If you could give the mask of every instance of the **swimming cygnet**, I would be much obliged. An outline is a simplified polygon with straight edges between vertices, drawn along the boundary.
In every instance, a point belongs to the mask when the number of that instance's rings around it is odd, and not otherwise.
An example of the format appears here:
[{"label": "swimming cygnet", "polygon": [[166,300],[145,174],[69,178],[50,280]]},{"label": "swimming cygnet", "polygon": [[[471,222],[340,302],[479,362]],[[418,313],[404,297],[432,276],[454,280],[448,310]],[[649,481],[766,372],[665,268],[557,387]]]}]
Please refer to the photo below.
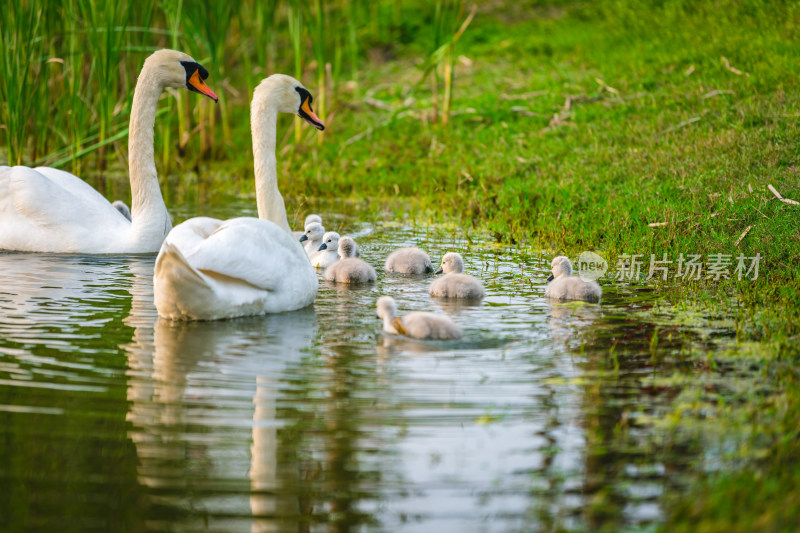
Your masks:
[{"label": "swimming cygnet", "polygon": [[377,277],[374,268],[363,260],[355,257],[356,247],[355,241],[349,237],[340,237],[338,244],[338,254],[340,259],[327,268],[324,273],[324,276],[327,280],[340,283],[359,283],[374,282]]},{"label": "swimming cygnet", "polygon": [[[300,242],[304,243],[304,248],[309,259],[313,258],[318,252],[320,245],[322,244],[325,233],[324,227],[319,222],[313,221],[305,225],[305,232],[299,239]],[[313,217],[317,215],[309,215]]]},{"label": "swimming cygnet", "polygon": [[118,210],[122,215],[130,221],[132,220],[131,213],[129,208],[126,203],[120,200],[115,200],[117,201],[112,202],[112,206]]},{"label": "swimming cygnet", "polygon": [[323,243],[318,247],[319,252],[311,259],[312,265],[316,268],[322,268],[324,269],[330,266],[339,259],[338,250],[338,243],[340,236],[337,232],[327,232],[323,237]]},{"label": "swimming cygnet", "polygon": [[464,268],[462,255],[454,252],[449,252],[443,256],[440,268],[435,272],[438,274],[444,272],[444,276],[433,281],[430,286],[429,290],[430,296],[449,298],[480,299],[484,297],[484,289],[480,281],[474,277],[463,273]]},{"label": "swimming cygnet", "polygon": [[385,264],[385,270],[390,273],[413,274],[423,274],[433,271],[431,260],[427,253],[421,249],[416,247],[405,247],[393,251],[388,257]]},{"label": "swimming cygnet", "polygon": [[308,225],[314,222],[322,224],[322,220],[320,216],[316,214],[310,214],[306,216],[303,225],[303,231],[293,231],[292,233],[298,238],[302,237],[306,230]]},{"label": "swimming cygnet", "polygon": [[600,286],[594,281],[584,281],[579,277],[572,277],[572,266],[570,260],[564,256],[558,256],[553,259],[551,263],[552,274],[548,278],[549,282],[545,291],[545,296],[549,298],[563,300],[580,300],[590,302],[595,302],[599,301],[602,294]]},{"label": "swimming cygnet", "polygon": [[383,331],[397,335],[403,335],[417,339],[445,340],[452,339],[460,339],[463,334],[460,327],[447,316],[421,311],[415,311],[403,316],[397,316],[397,305],[391,296],[381,296],[375,305],[378,309],[378,318],[383,319]]}]

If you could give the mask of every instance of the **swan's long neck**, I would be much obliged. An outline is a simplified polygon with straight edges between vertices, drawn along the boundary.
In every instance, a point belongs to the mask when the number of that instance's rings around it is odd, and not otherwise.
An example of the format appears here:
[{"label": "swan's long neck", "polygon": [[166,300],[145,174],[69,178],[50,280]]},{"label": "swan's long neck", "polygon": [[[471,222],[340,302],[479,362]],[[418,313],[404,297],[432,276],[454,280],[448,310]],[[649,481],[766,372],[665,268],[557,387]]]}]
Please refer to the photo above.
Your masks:
[{"label": "swan's long neck", "polygon": [[131,111],[129,135],[129,168],[132,198],[132,207],[131,211],[132,225],[136,241],[143,244],[154,241],[156,249],[171,228],[171,222],[159,186],[154,158],[154,124],[158,101],[163,89],[154,77],[150,67],[146,63],[139,76],[135,90]]},{"label": "swan's long neck", "polygon": [[283,199],[278,188],[277,175],[276,146],[277,108],[270,98],[270,90],[257,90],[251,104],[251,131],[253,143],[256,195],[259,218],[271,221],[286,231],[289,235],[293,235],[287,221],[286,211]]}]

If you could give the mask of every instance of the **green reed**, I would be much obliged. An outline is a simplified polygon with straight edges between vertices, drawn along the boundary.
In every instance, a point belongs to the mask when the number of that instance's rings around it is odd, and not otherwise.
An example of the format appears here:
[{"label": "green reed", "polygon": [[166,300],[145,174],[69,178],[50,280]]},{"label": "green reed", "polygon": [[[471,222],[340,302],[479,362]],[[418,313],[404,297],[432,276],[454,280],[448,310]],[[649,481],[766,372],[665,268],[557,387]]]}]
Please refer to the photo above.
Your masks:
[{"label": "green reed", "polygon": [[[361,71],[368,49],[390,49],[397,46],[398,29],[412,19],[422,35],[430,35],[432,23],[442,25],[425,2],[398,3],[387,0],[316,0],[310,3],[297,0],[235,0],[228,2],[169,0],[122,1],[109,4],[95,0],[67,0],[60,2],[11,0],[1,12],[3,53],[0,58],[0,126],[3,130],[0,147],[10,162],[66,166],[77,172],[86,167],[102,169],[108,164],[124,164],[127,126],[134,85],[145,56],[158,48],[169,47],[186,51],[210,70],[209,84],[220,96],[219,105],[175,90],[176,98],[163,98],[157,126],[156,149],[165,170],[192,168],[200,158],[241,158],[242,148],[249,145],[249,98],[260,79],[273,72],[289,72],[309,86],[315,96],[315,109],[323,119],[337,106],[339,81],[343,75],[350,81],[347,98],[358,102]],[[298,121],[293,134],[282,142],[322,144],[324,135],[311,135]]]},{"label": "green reed", "polygon": [[[130,99],[130,93],[121,91],[119,75],[126,27],[130,20],[130,11],[133,4],[123,0],[107,3],[94,0],[78,0],[78,12],[81,29],[86,35],[85,43],[90,56],[90,70],[91,88],[94,94],[94,108],[97,114],[99,133],[99,141],[103,143],[109,134],[118,104],[118,97]],[[105,153],[104,145],[101,153]],[[100,163],[104,161],[101,156]]]},{"label": "green reed", "polygon": [[[10,0],[0,12],[0,25],[5,29],[2,33],[3,51],[0,55],[0,99],[2,99],[2,117],[7,146],[9,164],[22,164],[25,146],[29,133],[29,123],[36,100],[39,96],[38,89],[42,64],[41,11],[23,0]],[[5,28],[14,28],[14,31],[6,31]]]},{"label": "green reed", "polygon": [[[294,74],[296,78],[301,79],[303,70],[303,37],[304,33],[303,20],[303,11],[304,3],[300,0],[288,0],[288,29],[293,51],[294,63]],[[294,122],[294,135],[295,143],[299,143],[302,137],[302,122],[299,117],[295,117]]]},{"label": "green reed", "polygon": [[470,24],[476,13],[476,7],[472,8],[469,14],[465,14],[465,6],[463,0],[436,0],[433,24],[433,35],[431,52],[424,65],[423,79],[430,73],[433,102],[433,116],[446,125],[449,121],[452,102],[454,65],[456,57],[455,50],[456,44]]},{"label": "green reed", "polygon": [[[316,63],[317,77],[317,88],[318,94],[316,102],[317,111],[320,116],[325,116],[327,87],[326,73],[328,65],[328,59],[326,38],[327,36],[326,15],[322,0],[315,0],[311,16],[312,22],[311,26],[312,34],[313,51]],[[324,140],[324,131],[317,135],[317,142],[321,145]]]}]

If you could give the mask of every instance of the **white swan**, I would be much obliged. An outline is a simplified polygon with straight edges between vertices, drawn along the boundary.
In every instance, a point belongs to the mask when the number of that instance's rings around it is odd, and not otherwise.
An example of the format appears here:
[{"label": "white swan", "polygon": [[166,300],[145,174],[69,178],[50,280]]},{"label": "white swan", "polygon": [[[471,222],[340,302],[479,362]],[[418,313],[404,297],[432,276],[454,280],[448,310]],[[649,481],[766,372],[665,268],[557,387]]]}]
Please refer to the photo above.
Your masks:
[{"label": "white swan", "polygon": [[243,217],[224,221],[203,217],[190,219],[175,227],[165,239],[155,263],[154,282],[154,299],[159,315],[171,319],[196,320],[215,319],[289,311],[306,307],[314,301],[319,282],[301,245],[290,230],[282,197],[278,189],[275,149],[278,112],[296,113],[318,129],[324,129],[324,125],[311,109],[312,96],[298,81],[288,76],[276,74],[267,78],[255,89],[251,105],[251,127],[253,142],[257,202],[259,218]]},{"label": "white swan", "polygon": [[376,272],[372,266],[355,256],[357,246],[354,240],[350,237],[341,237],[338,243],[338,254],[340,259],[327,268],[324,273],[325,280],[341,283],[361,283],[374,282],[377,278]]},{"label": "white swan", "polygon": [[154,123],[159,97],[165,87],[182,87],[218,99],[204,82],[209,73],[186,54],[171,50],[159,50],[146,59],[136,84],[131,111],[129,135],[129,167],[132,198],[132,220],[128,220],[107,200],[83,180],[65,171],[47,167],[0,167],[0,249],[37,252],[76,253],[152,253],[157,251],[172,225],[160,191],[154,159]]},{"label": "white swan", "polygon": [[430,286],[429,291],[431,296],[447,298],[479,299],[484,297],[484,289],[480,281],[472,276],[463,273],[464,268],[462,255],[454,252],[449,252],[443,256],[440,268],[435,272],[438,274],[444,272],[444,276],[433,281]]},{"label": "white swan", "polygon": [[299,242],[304,243],[304,248],[309,259],[311,259],[319,253],[319,248],[323,241],[323,238],[325,234],[325,229],[320,222],[312,221],[306,225],[304,234],[299,238]]},{"label": "white swan", "polygon": [[385,264],[385,270],[390,273],[413,274],[423,274],[433,271],[431,260],[427,253],[421,249],[416,247],[405,247],[393,251],[388,257]]},{"label": "white swan", "polygon": [[339,259],[338,248],[338,243],[341,236],[336,232],[327,232],[323,237],[323,243],[318,247],[319,252],[312,258],[311,263],[315,268],[325,269],[335,263]]},{"label": "white swan", "polygon": [[564,256],[556,256],[551,263],[552,274],[547,278],[549,282],[545,291],[545,296],[552,299],[565,300],[580,300],[590,302],[596,302],[600,300],[602,293],[600,286],[594,281],[584,281],[579,277],[572,277],[572,266],[570,260]]},{"label": "white swan", "polygon": [[392,334],[403,335],[418,339],[444,340],[460,338],[463,334],[462,329],[447,316],[426,312],[411,312],[401,317],[397,315],[397,307],[394,299],[388,296],[382,296],[376,301],[377,314],[383,321],[383,331]]}]

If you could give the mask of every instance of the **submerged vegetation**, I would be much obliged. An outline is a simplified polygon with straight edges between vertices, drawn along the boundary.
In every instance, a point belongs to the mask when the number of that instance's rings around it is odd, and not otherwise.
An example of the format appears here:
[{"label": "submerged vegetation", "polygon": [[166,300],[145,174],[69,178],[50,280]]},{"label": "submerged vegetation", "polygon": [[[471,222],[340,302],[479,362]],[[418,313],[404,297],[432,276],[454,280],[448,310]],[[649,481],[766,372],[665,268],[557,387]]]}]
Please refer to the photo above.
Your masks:
[{"label": "submerged vegetation", "polygon": [[[55,165],[73,171],[124,198],[127,121],[136,76],[145,56],[158,47],[185,50],[210,71],[209,85],[221,96],[218,106],[179,91],[165,98],[156,127],[156,154],[170,204],[195,198],[212,205],[220,199],[253,194],[248,105],[254,86],[270,72],[286,72],[300,78],[316,97],[315,106],[328,127],[324,136],[285,121],[279,151],[281,190],[296,207],[324,195],[421,208],[431,220],[450,219],[468,230],[489,230],[500,240],[552,255],[596,250],[613,266],[624,255],[642,255],[644,271],[632,283],[647,283],[700,319],[731,318],[736,341],[728,356],[732,365],[757,369],[766,385],[762,392],[729,390],[710,403],[687,397],[659,427],[669,431],[727,432],[741,437],[728,459],[738,472],[704,471],[704,482],[669,502],[668,531],[785,530],[798,521],[800,379],[800,205],[778,199],[800,200],[800,99],[800,3],[763,1],[501,2],[471,4],[450,0],[434,2],[346,1],[185,2],[177,0],[122,1],[108,9],[93,0],[58,3],[11,0],[0,13],[3,52],[0,56],[0,150],[11,163]],[[681,255],[731,255],[730,278],[695,280],[645,280],[651,254],[675,260]],[[762,257],[758,279],[739,279],[733,272],[738,255]],[[720,361],[704,360],[697,363],[711,369]],[[664,339],[654,335],[653,352]]]}]

